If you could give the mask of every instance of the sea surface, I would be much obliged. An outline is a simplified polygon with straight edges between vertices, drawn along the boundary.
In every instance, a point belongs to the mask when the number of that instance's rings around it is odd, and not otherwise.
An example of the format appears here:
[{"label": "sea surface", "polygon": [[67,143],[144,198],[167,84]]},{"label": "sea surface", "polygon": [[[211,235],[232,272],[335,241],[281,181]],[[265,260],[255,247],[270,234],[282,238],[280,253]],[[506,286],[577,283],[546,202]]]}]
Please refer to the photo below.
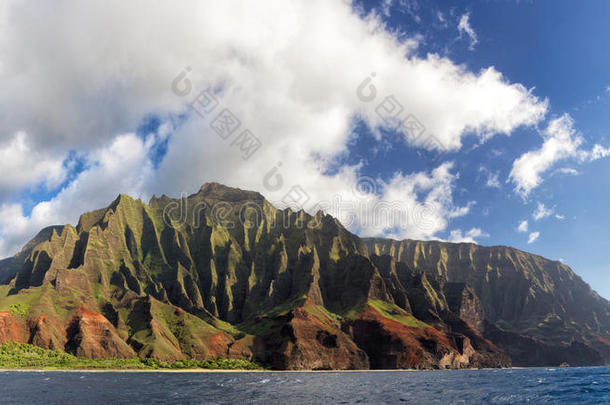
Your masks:
[{"label": "sea surface", "polygon": [[293,372],[229,373],[162,373],[92,372],[0,372],[0,403],[5,404],[170,404],[332,404],[336,403],[393,404],[472,404],[567,403],[610,404],[610,367],[593,368],[533,368],[527,369],[376,372]]}]

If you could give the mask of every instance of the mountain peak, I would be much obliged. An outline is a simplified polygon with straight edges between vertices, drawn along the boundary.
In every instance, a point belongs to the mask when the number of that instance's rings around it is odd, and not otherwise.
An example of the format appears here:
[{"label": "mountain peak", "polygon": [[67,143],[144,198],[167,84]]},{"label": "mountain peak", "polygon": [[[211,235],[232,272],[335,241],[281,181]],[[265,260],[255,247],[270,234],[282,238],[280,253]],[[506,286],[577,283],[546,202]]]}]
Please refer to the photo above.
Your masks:
[{"label": "mountain peak", "polygon": [[228,201],[263,201],[266,199],[259,192],[243,190],[242,189],[230,187],[224,185],[216,182],[209,182],[204,184],[203,184],[199,191],[199,194],[207,198]]},{"label": "mountain peak", "polygon": [[122,204],[130,204],[134,202],[139,201],[126,194],[119,194],[116,199],[112,202],[109,208],[115,208]]}]

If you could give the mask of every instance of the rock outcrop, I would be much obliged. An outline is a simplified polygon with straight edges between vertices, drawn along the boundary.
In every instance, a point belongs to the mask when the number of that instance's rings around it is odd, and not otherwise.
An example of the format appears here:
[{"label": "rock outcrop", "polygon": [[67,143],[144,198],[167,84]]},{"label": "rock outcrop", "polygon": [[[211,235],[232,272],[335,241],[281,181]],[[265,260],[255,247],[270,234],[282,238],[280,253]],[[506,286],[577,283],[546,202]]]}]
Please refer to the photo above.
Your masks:
[{"label": "rock outcrop", "polygon": [[277,317],[272,320],[274,324],[273,331],[261,337],[262,345],[262,352],[257,355],[263,362],[276,369],[296,370],[301,369],[326,370],[339,369],[344,370],[369,369],[369,361],[365,352],[347,335],[342,331],[340,323],[329,318],[322,311],[308,303],[302,307],[296,308],[281,316]]},{"label": "rock outcrop", "polygon": [[356,343],[365,350],[369,357],[371,369],[419,369],[442,368],[503,367],[511,366],[510,358],[504,354],[492,344],[479,336],[469,336],[455,331],[444,331],[429,327],[410,327],[396,320],[386,317],[371,307],[364,311],[357,318],[346,323],[343,327],[353,338]]},{"label": "rock outcrop", "polygon": [[101,314],[89,311],[82,305],[71,320],[67,329],[67,342],[65,346],[66,350],[75,354],[80,357],[95,358],[111,357],[114,358],[128,358],[135,357],[135,352],[126,342],[119,337],[113,325]]},{"label": "rock outcrop", "polygon": [[17,318],[16,316],[9,312],[0,312],[0,343],[13,342],[22,343],[26,343],[28,338],[27,330],[23,321]]}]

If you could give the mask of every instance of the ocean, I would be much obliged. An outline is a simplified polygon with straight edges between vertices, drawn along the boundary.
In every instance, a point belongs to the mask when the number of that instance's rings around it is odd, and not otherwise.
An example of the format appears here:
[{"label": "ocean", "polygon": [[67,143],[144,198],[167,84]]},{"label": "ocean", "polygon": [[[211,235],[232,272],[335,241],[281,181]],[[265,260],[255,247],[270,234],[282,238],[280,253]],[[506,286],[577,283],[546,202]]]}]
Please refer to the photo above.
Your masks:
[{"label": "ocean", "polygon": [[0,372],[0,404],[6,404],[194,404],[352,404],[511,404],[528,403],[532,404],[561,403],[610,404],[610,368],[606,367],[588,368],[546,368],[479,370],[348,372],[305,372],[207,373],[180,372],[174,373],[82,372]]}]

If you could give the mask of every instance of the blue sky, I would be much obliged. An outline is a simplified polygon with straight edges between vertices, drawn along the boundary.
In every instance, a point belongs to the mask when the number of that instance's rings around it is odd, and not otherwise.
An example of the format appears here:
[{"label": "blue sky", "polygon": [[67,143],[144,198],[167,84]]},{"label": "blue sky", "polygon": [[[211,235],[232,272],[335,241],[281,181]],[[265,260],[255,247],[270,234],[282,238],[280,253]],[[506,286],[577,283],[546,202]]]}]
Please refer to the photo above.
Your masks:
[{"label": "blue sky", "polygon": [[[433,203],[433,228],[396,230],[392,225],[367,228],[359,221],[348,227],[358,234],[476,242],[485,245],[507,245],[567,263],[606,298],[610,297],[610,243],[607,211],[610,201],[609,114],[610,100],[609,3],[604,1],[494,1],[466,2],[385,0],[353,2],[289,2],[252,9],[235,4],[196,3],[176,9],[150,8],[150,20],[141,20],[139,6],[99,5],[97,12],[69,1],[33,32],[25,28],[32,14],[47,15],[46,7],[12,4],[0,9],[0,21],[11,21],[0,44],[0,78],[8,89],[0,99],[0,165],[6,177],[0,184],[0,251],[4,255],[12,254],[42,226],[77,221],[79,213],[107,205],[119,192],[147,199],[153,194],[179,195],[194,192],[203,182],[214,181],[260,191],[272,201],[280,201],[291,185],[301,186],[315,202],[331,195],[348,196],[357,178],[370,178],[377,182],[371,200],[399,200],[411,208]],[[209,122],[193,113],[186,98],[171,93],[173,79],[188,66],[190,83],[197,89],[214,88],[214,96],[263,142],[253,159],[244,159],[233,145],[212,133]],[[393,94],[447,145],[448,151],[437,161],[430,161],[430,150],[380,122],[371,106],[356,99],[356,86],[374,70],[379,95]],[[284,189],[274,192],[261,180],[276,165],[281,168]],[[545,168],[532,172],[531,161],[544,162]],[[563,151],[551,157],[554,147]]]},{"label": "blue sky", "polygon": [[[538,1],[489,1],[462,3],[439,1],[427,2],[409,13],[399,2],[394,2],[385,21],[395,30],[421,33],[425,38],[425,45],[418,51],[444,53],[473,70],[494,66],[511,80],[535,88],[536,94],[550,99],[550,116],[570,113],[587,142],[607,145],[609,141],[610,79],[610,49],[608,21],[610,17],[610,3],[603,1],[578,2],[542,0]],[[458,151],[452,157],[460,168],[456,200],[465,203],[473,199],[477,201],[469,216],[456,220],[464,228],[475,223],[491,235],[479,241],[486,245],[509,245],[556,260],[561,259],[571,266],[601,294],[610,297],[610,239],[606,231],[610,228],[610,217],[607,213],[610,205],[610,160],[603,159],[584,165],[575,165],[567,160],[563,166],[576,168],[580,175],[552,174],[524,201],[513,193],[512,185],[505,182],[510,172],[514,158],[541,144],[541,138],[529,127],[516,131],[512,136],[494,138],[472,152]],[[389,176],[399,165],[407,170],[420,169],[422,165],[403,158],[409,151],[398,151],[396,146],[385,158],[367,167],[372,175]],[[479,41],[473,50],[469,49],[469,39],[465,35],[460,40],[455,24],[443,27],[438,17],[439,11],[449,22],[466,13]],[[539,202],[566,219],[559,220],[553,215],[537,221],[531,217]],[[499,175],[500,188],[485,187],[485,176],[479,171],[481,166]],[[530,231],[540,232],[540,239],[528,245],[528,233],[514,232],[522,220],[528,220]],[[361,2],[365,10],[381,7],[379,2]],[[493,156],[492,150],[502,151],[502,156]],[[367,153],[364,141],[361,154]]]}]

